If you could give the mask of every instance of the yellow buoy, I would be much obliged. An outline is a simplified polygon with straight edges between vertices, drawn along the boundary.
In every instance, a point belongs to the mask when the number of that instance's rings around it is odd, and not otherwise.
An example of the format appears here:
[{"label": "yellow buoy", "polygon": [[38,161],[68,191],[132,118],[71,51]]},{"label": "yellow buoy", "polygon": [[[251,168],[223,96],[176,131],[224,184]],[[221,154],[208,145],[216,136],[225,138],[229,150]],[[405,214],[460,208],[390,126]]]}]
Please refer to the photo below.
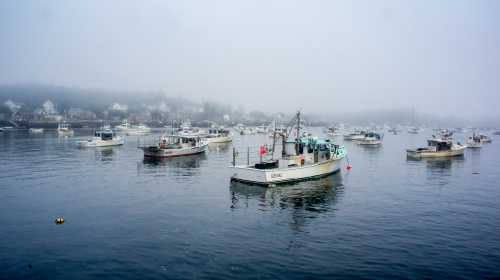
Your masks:
[{"label": "yellow buoy", "polygon": [[65,221],[63,217],[58,217],[55,219],[55,223],[58,224],[63,224]]}]

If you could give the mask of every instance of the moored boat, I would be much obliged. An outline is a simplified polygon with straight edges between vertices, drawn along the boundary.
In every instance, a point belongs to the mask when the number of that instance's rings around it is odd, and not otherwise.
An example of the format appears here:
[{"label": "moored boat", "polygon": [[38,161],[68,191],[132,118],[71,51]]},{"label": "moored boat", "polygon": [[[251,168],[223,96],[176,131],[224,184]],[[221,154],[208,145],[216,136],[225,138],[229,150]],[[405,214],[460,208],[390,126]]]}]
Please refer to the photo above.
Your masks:
[{"label": "moored boat", "polygon": [[[233,152],[233,160],[231,181],[236,181],[267,186],[276,184],[304,180],[312,178],[325,176],[340,171],[343,160],[346,155],[346,151],[344,147],[335,144],[328,139],[320,139],[316,137],[296,137],[295,140],[288,140],[289,133],[282,135],[282,146],[281,157],[274,159],[274,149],[271,150],[271,154],[267,156],[267,149],[262,146],[259,152],[261,160],[253,164],[249,164],[249,157],[246,165],[236,165],[236,151]],[[296,117],[298,121],[297,130],[295,135],[300,135],[300,111]]]},{"label": "moored boat", "polygon": [[59,136],[67,137],[75,135],[74,134],[74,132],[70,125],[70,124],[63,122],[65,123],[59,123],[58,125],[57,132]]},{"label": "moored boat", "polygon": [[191,136],[169,135],[163,135],[156,144],[150,145],[139,145],[138,148],[142,149],[144,153],[144,158],[164,158],[190,155],[204,153],[206,150],[208,145],[207,141],[199,137]]},{"label": "moored boat", "polygon": [[343,137],[344,140],[349,140],[353,141],[360,140],[364,138],[366,133],[365,131],[354,131],[356,132],[345,134]]},{"label": "moored boat", "polygon": [[208,132],[207,136],[205,136],[206,141],[210,144],[211,143],[227,143],[232,141],[232,136],[230,131],[226,129],[222,128],[212,128],[208,130]]},{"label": "moored boat", "polygon": [[365,133],[364,138],[354,141],[358,144],[361,145],[363,145],[378,146],[382,144],[382,135],[379,134],[374,132],[367,132],[369,133]]},{"label": "moored boat", "polygon": [[123,133],[129,136],[140,136],[147,135],[152,133],[151,128],[147,127],[147,126],[142,124],[134,125],[129,124],[127,120],[125,120],[121,125],[115,126],[115,131]]},{"label": "moored boat", "polygon": [[479,135],[480,140],[482,144],[487,144],[492,142],[491,138],[485,135],[481,135],[483,134]]},{"label": "moored boat", "polygon": [[407,149],[407,156],[411,158],[421,159],[422,158],[450,157],[457,156],[463,156],[466,146],[458,143],[454,143],[451,138],[451,134],[440,137],[435,137],[428,140],[428,146],[423,148],[411,149]]},{"label": "moored boat", "polygon": [[115,134],[111,129],[107,128],[108,129],[99,130],[95,132],[93,137],[87,141],[81,141],[77,142],[78,146],[81,147],[102,147],[123,145],[125,140],[121,137],[116,135]]},{"label": "moored boat", "polygon": [[481,138],[478,135],[474,134],[467,139],[466,146],[469,148],[481,148],[482,144]]}]

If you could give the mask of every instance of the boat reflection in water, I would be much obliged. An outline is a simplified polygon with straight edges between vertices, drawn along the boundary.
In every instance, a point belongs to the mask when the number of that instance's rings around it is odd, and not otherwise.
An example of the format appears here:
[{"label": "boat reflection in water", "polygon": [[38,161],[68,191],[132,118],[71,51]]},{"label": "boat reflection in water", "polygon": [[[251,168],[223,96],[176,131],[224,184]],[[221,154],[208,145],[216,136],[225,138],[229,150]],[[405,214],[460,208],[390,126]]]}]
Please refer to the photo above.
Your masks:
[{"label": "boat reflection in water", "polygon": [[329,211],[343,193],[342,178],[340,172],[330,176],[319,179],[286,184],[273,187],[265,187],[238,182],[231,182],[230,188],[231,198],[231,208],[233,209],[250,207],[250,205],[255,204],[262,210],[267,210],[271,208],[302,210],[309,212],[322,212]]},{"label": "boat reflection in water", "polygon": [[96,160],[100,160],[104,162],[111,161],[113,160],[114,151],[113,147],[99,147],[95,149],[95,156]]},{"label": "boat reflection in water", "polygon": [[205,154],[196,154],[198,155],[193,155],[178,157],[157,159],[155,158],[144,158],[143,162],[138,164],[138,174],[143,172],[148,174],[152,173],[156,174],[160,173],[165,174],[171,174],[175,176],[193,176],[199,174],[199,169],[203,161],[207,158]]},{"label": "boat reflection in water", "polygon": [[210,143],[209,147],[208,145],[208,150],[212,153],[216,153],[225,154],[229,151],[231,146],[232,146],[231,142],[228,142],[224,143]]}]

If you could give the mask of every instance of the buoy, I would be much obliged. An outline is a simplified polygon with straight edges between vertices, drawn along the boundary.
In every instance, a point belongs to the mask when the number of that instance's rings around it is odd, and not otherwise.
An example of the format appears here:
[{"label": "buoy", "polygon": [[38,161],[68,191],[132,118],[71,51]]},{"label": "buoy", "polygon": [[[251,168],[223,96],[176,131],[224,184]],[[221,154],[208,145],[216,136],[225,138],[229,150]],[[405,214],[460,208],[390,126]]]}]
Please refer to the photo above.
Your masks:
[{"label": "buoy", "polygon": [[65,221],[63,217],[57,217],[55,220],[55,224],[63,224]]},{"label": "buoy", "polygon": [[348,171],[352,169],[352,165],[348,164],[346,168]]}]

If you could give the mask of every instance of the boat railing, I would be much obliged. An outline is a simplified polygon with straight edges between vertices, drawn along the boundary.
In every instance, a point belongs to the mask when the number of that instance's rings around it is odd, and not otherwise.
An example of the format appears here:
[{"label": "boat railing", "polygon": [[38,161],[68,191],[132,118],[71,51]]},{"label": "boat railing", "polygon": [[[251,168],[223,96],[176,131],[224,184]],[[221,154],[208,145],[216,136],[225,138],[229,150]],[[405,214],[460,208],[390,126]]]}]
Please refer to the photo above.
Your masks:
[{"label": "boat railing", "polygon": [[231,164],[234,166],[249,165],[265,161],[268,161],[272,159],[277,159],[281,157],[281,152],[282,150],[281,145],[275,145],[274,152],[273,155],[272,149],[272,145],[266,144],[268,145],[254,146],[248,146],[245,148],[234,148],[233,146],[233,151]]}]

